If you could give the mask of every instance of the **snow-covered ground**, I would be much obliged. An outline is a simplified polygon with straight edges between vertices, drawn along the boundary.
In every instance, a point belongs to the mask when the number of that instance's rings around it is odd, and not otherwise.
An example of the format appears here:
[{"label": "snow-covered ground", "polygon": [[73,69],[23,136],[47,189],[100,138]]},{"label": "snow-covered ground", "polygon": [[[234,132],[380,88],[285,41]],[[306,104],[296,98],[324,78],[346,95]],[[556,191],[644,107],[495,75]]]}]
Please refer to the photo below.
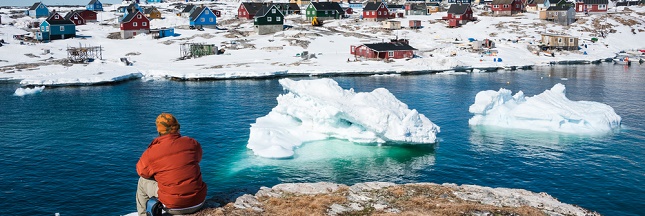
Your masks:
[{"label": "snow-covered ground", "polygon": [[[356,13],[352,18],[325,22],[324,27],[313,27],[304,21],[304,15],[293,15],[286,17],[286,24],[294,27],[271,35],[256,35],[251,20],[238,20],[234,18],[239,1],[221,1],[209,5],[223,12],[222,17],[218,19],[219,28],[229,30],[206,29],[202,31],[188,29],[188,19],[174,15],[175,6],[168,3],[154,4],[162,11],[164,19],[151,20],[151,28],[173,27],[179,36],[159,39],[154,39],[149,35],[139,35],[132,39],[109,39],[108,35],[119,31],[115,13],[110,11],[120,5],[108,6],[106,12],[98,13],[99,22],[77,27],[77,35],[86,36],[43,43],[21,45],[12,35],[29,33],[36,30],[26,28],[34,19],[20,16],[25,9],[0,9],[3,25],[0,25],[0,38],[10,43],[0,47],[0,80],[19,82],[23,85],[80,85],[118,81],[142,77],[178,78],[183,79],[223,79],[294,75],[312,75],[332,73],[397,73],[425,71],[442,71],[462,67],[483,68],[534,65],[545,65],[552,61],[583,60],[589,61],[613,57],[618,51],[645,48],[645,41],[641,39],[645,30],[644,7],[637,6],[610,8],[611,14],[593,14],[589,16],[579,16],[577,22],[569,26],[563,26],[540,20],[535,13],[525,13],[511,17],[494,17],[482,15],[482,10],[474,9],[479,21],[469,23],[459,28],[448,28],[446,22],[438,20],[447,13],[442,12],[427,16],[409,16],[397,19],[406,27],[409,20],[421,20],[423,28],[417,30],[407,29],[390,31],[381,29],[380,23],[361,21]],[[409,39],[411,46],[417,49],[418,58],[396,60],[392,62],[364,60],[355,61],[349,50],[351,45],[388,41],[397,37]],[[554,57],[533,54],[526,46],[538,43],[541,33],[545,32],[579,37],[582,50],[557,52]],[[103,48],[102,59],[86,64],[65,65],[61,60],[67,58],[67,47],[99,46]],[[226,50],[224,55],[205,56],[193,59],[179,60],[181,43],[201,43],[214,44]],[[494,40],[498,56],[483,55],[468,49],[468,38]],[[316,58],[305,60],[295,55],[304,51],[315,54]],[[596,36],[597,30],[612,32],[605,38]],[[118,60],[126,56],[134,66],[126,66]],[[63,14],[75,8],[64,8],[50,7]],[[591,37],[599,37],[599,42],[591,43]],[[502,58],[502,62],[492,61],[496,58]]]}]

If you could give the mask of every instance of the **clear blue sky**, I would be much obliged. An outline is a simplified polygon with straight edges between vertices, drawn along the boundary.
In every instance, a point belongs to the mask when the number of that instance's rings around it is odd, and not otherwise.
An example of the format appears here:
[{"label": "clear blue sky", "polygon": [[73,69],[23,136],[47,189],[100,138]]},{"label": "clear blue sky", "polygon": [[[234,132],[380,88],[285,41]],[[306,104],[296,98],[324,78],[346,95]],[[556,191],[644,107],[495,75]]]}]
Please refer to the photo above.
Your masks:
[{"label": "clear blue sky", "polygon": [[[92,0],[0,0],[0,6],[30,6],[34,4],[36,2],[42,2],[46,5],[85,5],[91,1]],[[112,4],[119,3],[122,1],[120,0],[99,0],[100,2],[105,4],[106,3]]]}]

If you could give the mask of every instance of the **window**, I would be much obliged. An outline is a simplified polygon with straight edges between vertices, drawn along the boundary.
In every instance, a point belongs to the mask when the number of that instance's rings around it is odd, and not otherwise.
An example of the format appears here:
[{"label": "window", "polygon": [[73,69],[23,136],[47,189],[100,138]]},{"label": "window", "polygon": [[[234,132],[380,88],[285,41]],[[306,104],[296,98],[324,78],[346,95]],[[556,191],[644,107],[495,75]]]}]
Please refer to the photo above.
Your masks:
[{"label": "window", "polygon": [[272,9],[272,11],[271,9],[272,13],[276,13],[276,9]]},{"label": "window", "polygon": [[200,18],[200,22],[205,22],[205,18]]},{"label": "window", "polygon": [[332,11],[332,14],[335,14],[335,11]]},{"label": "window", "polygon": [[141,15],[140,14],[136,16],[138,17],[136,18],[141,19]]},{"label": "window", "polygon": [[572,44],[574,43],[574,39],[573,38],[569,38],[569,43]]},{"label": "window", "polygon": [[277,22],[281,21],[281,17],[276,17],[276,21],[279,21]]},{"label": "window", "polygon": [[558,43],[561,44],[562,42],[562,38],[558,38]]},{"label": "window", "polygon": [[45,7],[42,5],[39,6],[41,9]]},{"label": "window", "polygon": [[376,15],[376,12],[374,11],[372,11],[372,15]]},{"label": "window", "polygon": [[133,26],[137,27],[135,26],[137,26],[137,22],[133,22]]},{"label": "window", "polygon": [[208,14],[211,13],[207,10],[203,11],[206,13],[204,14]]},{"label": "window", "polygon": [[48,32],[49,30],[49,26],[45,26],[45,31]]},{"label": "window", "polygon": [[214,20],[211,16],[211,18],[209,18],[209,22],[214,22]]},{"label": "window", "polygon": [[60,31],[65,31],[65,26],[60,26]]},{"label": "window", "polygon": [[388,57],[394,57],[394,51],[388,51]]},{"label": "window", "polygon": [[147,22],[142,22],[142,26],[147,26]]},{"label": "window", "polygon": [[41,26],[41,31],[45,31],[45,26]]},{"label": "window", "polygon": [[272,21],[272,17],[267,17],[267,21],[270,22]]},{"label": "window", "polygon": [[598,4],[598,9],[606,9],[606,5],[602,4],[600,4],[599,6]]},{"label": "window", "polygon": [[325,14],[328,14],[328,11],[325,11]]},{"label": "window", "polygon": [[378,15],[381,15],[381,11],[378,11]]},{"label": "window", "polygon": [[455,15],[455,18],[459,19],[461,16],[462,15]]},{"label": "window", "polygon": [[492,7],[496,8],[499,8],[499,5],[495,5]]},{"label": "window", "polygon": [[504,7],[504,8],[508,8],[510,6],[505,4]]},{"label": "window", "polygon": [[55,15],[55,19],[59,19],[60,18],[59,15]]}]

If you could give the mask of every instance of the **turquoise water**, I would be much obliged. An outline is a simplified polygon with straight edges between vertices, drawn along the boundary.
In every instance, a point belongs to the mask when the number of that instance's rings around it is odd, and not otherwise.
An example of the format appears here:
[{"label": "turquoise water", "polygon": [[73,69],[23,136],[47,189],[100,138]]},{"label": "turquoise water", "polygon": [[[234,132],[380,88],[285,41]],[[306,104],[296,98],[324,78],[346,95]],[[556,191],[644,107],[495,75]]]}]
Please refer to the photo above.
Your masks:
[{"label": "turquoise water", "polygon": [[[645,172],[643,156],[645,152],[644,98],[645,66],[627,68],[610,65],[548,67],[527,71],[458,75],[429,75],[382,77],[332,77],[344,88],[353,88],[357,91],[369,91],[381,87],[387,88],[404,103],[424,114],[441,128],[438,144],[418,146],[383,146],[357,145],[340,140],[329,140],[307,144],[296,151],[296,157],[288,160],[270,160],[256,157],[245,147],[250,125],[257,118],[267,114],[277,103],[275,98],[284,91],[276,80],[238,80],[185,82],[163,81],[134,81],[111,86],[76,87],[47,89],[39,94],[22,97],[11,96],[18,84],[0,84],[0,201],[0,215],[118,215],[135,212],[134,196],[137,179],[135,165],[141,153],[155,136],[154,119],[161,112],[170,112],[176,115],[182,125],[181,134],[197,138],[204,150],[202,165],[203,176],[209,187],[209,198],[214,201],[227,201],[243,193],[253,193],[261,187],[286,182],[308,182],[327,181],[348,184],[366,181],[419,182],[474,184],[492,187],[521,188],[537,192],[546,192],[564,202],[579,205],[606,215],[641,215],[645,205]],[[468,127],[468,109],[478,91],[505,88],[532,96],[552,87],[556,83],[565,83],[569,99],[596,101],[611,105],[623,119],[623,129],[613,134],[593,137],[474,127]]]}]

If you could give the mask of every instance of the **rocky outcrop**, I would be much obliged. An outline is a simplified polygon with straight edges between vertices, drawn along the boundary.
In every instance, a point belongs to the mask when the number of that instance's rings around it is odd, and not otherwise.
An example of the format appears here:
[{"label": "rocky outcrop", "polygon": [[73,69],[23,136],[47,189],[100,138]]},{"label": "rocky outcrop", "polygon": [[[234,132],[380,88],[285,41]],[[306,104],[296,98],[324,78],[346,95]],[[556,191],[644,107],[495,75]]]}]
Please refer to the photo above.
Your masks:
[{"label": "rocky outcrop", "polygon": [[545,193],[536,193],[521,189],[494,188],[471,185],[467,185],[423,183],[397,184],[386,182],[374,182],[360,183],[350,186],[325,182],[318,183],[296,183],[280,184],[269,188],[264,186],[254,195],[246,194],[237,198],[235,202],[219,208],[202,211],[197,215],[400,215],[550,215],[554,216],[565,215],[574,215],[583,216],[600,214],[572,205],[563,203]]}]

